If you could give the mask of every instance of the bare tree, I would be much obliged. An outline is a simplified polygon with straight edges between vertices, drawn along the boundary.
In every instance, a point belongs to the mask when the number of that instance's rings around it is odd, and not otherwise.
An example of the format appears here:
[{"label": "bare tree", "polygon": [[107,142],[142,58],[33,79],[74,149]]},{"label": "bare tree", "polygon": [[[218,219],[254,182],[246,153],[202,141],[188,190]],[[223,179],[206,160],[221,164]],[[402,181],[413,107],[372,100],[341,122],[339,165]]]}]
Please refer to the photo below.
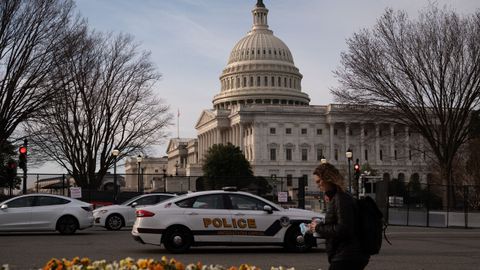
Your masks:
[{"label": "bare tree", "polygon": [[396,122],[406,125],[423,137],[438,162],[442,177],[448,184],[453,184],[453,161],[460,147],[468,140],[470,115],[473,109],[478,108],[480,97],[480,11],[472,15],[461,17],[453,11],[438,8],[433,5],[421,13],[417,21],[409,19],[405,12],[395,12],[388,9],[372,29],[360,31],[347,40],[348,50],[341,55],[341,67],[335,71],[341,86],[331,91],[338,100],[345,103],[366,105],[378,115],[384,115]]},{"label": "bare tree", "polygon": [[0,145],[4,145],[20,124],[28,119],[37,111],[45,107],[46,102],[50,99],[53,94],[51,86],[52,81],[47,78],[54,68],[53,55],[56,51],[64,33],[72,24],[73,2],[66,0],[38,0],[32,1],[10,0],[2,0],[0,4]]},{"label": "bare tree", "polygon": [[52,81],[61,81],[55,89],[57,94],[46,108],[30,123],[28,133],[32,135],[33,141],[52,157],[73,176],[78,185],[92,189],[98,188],[109,167],[113,165],[114,159],[111,154],[113,149],[120,149],[120,158],[142,150],[165,137],[164,128],[169,125],[172,117],[168,112],[168,106],[164,105],[153,93],[152,88],[160,77],[150,60],[149,53],[139,51],[138,47],[129,35],[120,35],[113,37],[104,34],[92,33],[85,26],[67,37],[58,58],[58,67],[51,75]]}]

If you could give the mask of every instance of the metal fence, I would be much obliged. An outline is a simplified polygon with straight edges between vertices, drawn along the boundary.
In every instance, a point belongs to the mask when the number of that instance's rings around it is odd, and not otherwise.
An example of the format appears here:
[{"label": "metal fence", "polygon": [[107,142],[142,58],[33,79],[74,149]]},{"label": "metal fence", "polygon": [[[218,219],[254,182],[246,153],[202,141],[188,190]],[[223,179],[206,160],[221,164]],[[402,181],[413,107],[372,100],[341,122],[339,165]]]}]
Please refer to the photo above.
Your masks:
[{"label": "metal fence", "polygon": [[[373,183],[372,189],[368,189],[366,194],[375,198],[379,207],[384,213],[389,224],[410,226],[480,228],[480,186],[451,186],[431,184],[421,184],[417,182],[403,183],[405,182],[381,180]],[[201,176],[176,176],[164,174],[106,174],[98,190],[81,189],[81,199],[98,205],[115,203],[120,203],[134,196],[145,193],[158,192],[182,193],[205,189],[199,184],[203,181]],[[258,186],[250,185],[243,189],[249,192],[258,194],[285,207],[299,207],[321,212],[326,208],[322,193],[318,191],[315,184],[306,182],[306,178],[300,177],[280,177],[274,176],[258,177],[255,178],[265,180],[270,188],[262,193]],[[75,180],[67,174],[29,174],[27,180],[29,188],[27,193],[49,193],[70,196],[71,188],[75,186]],[[8,197],[8,190],[0,190],[0,201]],[[119,187],[115,198],[114,185],[116,180]],[[233,184],[241,183],[247,179],[234,179]],[[22,194],[21,190],[13,190],[13,195]],[[305,189],[301,188],[303,182]]]},{"label": "metal fence", "polygon": [[390,184],[387,215],[389,224],[412,226],[441,227],[463,227],[480,228],[480,186],[453,186],[426,184],[419,184],[415,185],[404,183],[404,189],[397,189]]}]

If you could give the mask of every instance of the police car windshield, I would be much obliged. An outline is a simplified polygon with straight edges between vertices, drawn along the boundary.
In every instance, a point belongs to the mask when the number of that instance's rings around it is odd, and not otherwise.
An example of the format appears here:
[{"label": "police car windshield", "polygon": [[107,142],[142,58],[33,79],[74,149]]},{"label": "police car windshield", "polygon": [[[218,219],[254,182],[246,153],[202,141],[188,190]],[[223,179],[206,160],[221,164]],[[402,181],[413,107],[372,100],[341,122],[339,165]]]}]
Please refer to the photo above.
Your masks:
[{"label": "police car windshield", "polygon": [[[170,199],[175,197],[174,195],[162,194],[153,194],[149,195],[140,195],[132,198],[122,203],[121,205],[129,205],[136,201],[138,201],[137,203],[141,204],[145,204],[147,205],[149,204],[162,202]],[[142,197],[146,199],[141,199]],[[137,200],[142,200],[141,202]],[[169,198],[164,198],[167,197]]]}]

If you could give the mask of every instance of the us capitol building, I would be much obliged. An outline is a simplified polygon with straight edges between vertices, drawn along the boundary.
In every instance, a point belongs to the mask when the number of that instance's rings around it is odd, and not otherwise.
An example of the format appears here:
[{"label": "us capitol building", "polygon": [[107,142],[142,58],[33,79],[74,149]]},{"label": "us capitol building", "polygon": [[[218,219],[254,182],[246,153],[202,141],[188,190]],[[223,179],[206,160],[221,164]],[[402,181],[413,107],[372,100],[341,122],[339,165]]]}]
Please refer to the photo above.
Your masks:
[{"label": "us capitol building", "polygon": [[429,177],[423,148],[424,144],[418,135],[410,132],[408,127],[393,124],[388,119],[372,121],[370,115],[351,109],[351,106],[339,104],[319,105],[310,105],[309,95],[301,90],[302,75],[294,63],[293,55],[285,43],[274,35],[267,22],[268,11],[263,2],[259,0],[252,11],[253,19],[253,26],[246,36],[239,40],[232,50],[227,64],[220,77],[220,92],[213,97],[213,108],[203,110],[195,127],[198,134],[198,138],[174,138],[170,140],[167,150],[168,158],[167,170],[169,174],[192,176],[202,176],[201,166],[204,156],[213,144],[224,144],[231,143],[240,148],[251,165],[255,175],[269,177],[273,175],[285,178],[284,189],[293,188],[298,185],[297,177],[307,176],[308,188],[315,191],[316,187],[312,177],[312,172],[322,159],[335,165],[348,177],[346,151],[351,148],[353,154],[351,167],[357,159],[362,166],[367,163],[381,176],[388,179],[398,178],[407,181],[415,177],[423,182]]}]

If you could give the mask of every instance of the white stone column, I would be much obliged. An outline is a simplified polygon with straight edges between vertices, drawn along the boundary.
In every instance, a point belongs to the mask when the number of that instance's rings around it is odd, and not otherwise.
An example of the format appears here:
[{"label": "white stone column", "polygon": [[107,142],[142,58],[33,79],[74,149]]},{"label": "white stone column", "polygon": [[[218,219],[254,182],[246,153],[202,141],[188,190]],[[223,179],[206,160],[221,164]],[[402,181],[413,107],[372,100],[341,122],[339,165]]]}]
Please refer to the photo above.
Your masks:
[{"label": "white stone column", "polygon": [[395,128],[394,124],[390,124],[390,148],[391,164],[395,164],[395,141],[394,130]]},{"label": "white stone column", "polygon": [[206,154],[208,150],[208,138],[209,140],[208,133],[208,132],[209,131],[205,132],[205,138],[204,142],[205,140],[204,147],[204,154]]},{"label": "white stone column", "polygon": [[239,134],[238,129],[238,124],[235,124],[234,127],[234,145],[239,146],[239,139],[238,132]]},{"label": "white stone column", "polygon": [[376,123],[375,124],[375,164],[377,165],[381,165],[382,161],[380,159],[380,124]]},{"label": "white stone column", "polygon": [[424,158],[425,154],[424,156],[425,147],[423,137],[416,136],[419,138],[420,155],[420,159],[419,163],[423,165],[427,162],[425,160]]},{"label": "white stone column", "polygon": [[208,144],[208,148],[210,148],[213,144],[214,139],[213,137],[214,133],[213,135],[213,130],[210,130],[208,133],[208,139],[209,137]]},{"label": "white stone column", "polygon": [[350,124],[351,123],[347,122],[345,124],[345,153],[346,153],[350,146],[350,140],[349,136],[350,132]]},{"label": "white stone column", "polygon": [[365,158],[365,123],[361,122],[360,125],[360,164],[366,163],[364,162],[366,161]]},{"label": "white stone column", "polygon": [[409,127],[407,126],[405,126],[405,152],[406,164],[411,164],[410,155],[410,148],[409,131]]},{"label": "white stone column", "polygon": [[244,128],[242,124],[240,122],[239,125],[239,144],[240,150],[244,152]]},{"label": "white stone column", "polygon": [[212,129],[212,145],[215,144],[217,144],[218,143],[217,128],[213,128],[215,129]]},{"label": "white stone column", "polygon": [[253,123],[252,126],[252,161],[254,162],[257,160],[259,151],[262,151],[257,147],[261,147],[260,146],[257,142],[258,140],[257,138],[259,135],[260,124],[256,123]]},{"label": "white stone column", "polygon": [[225,134],[226,138],[226,143],[230,143],[232,142],[231,139],[231,127],[228,127],[226,131],[226,136]]},{"label": "white stone column", "polygon": [[204,146],[203,148],[204,138],[203,140],[204,135],[202,134],[201,133],[198,137],[199,155],[199,160],[200,162],[203,158],[203,152]]},{"label": "white stone column", "polygon": [[223,143],[222,140],[221,132],[220,128],[217,127],[216,130],[216,142],[217,144],[221,144]]},{"label": "white stone column", "polygon": [[328,162],[333,163],[334,163],[334,124],[336,123],[330,123],[330,136],[329,140],[330,144],[329,155],[331,156],[327,157]]}]

